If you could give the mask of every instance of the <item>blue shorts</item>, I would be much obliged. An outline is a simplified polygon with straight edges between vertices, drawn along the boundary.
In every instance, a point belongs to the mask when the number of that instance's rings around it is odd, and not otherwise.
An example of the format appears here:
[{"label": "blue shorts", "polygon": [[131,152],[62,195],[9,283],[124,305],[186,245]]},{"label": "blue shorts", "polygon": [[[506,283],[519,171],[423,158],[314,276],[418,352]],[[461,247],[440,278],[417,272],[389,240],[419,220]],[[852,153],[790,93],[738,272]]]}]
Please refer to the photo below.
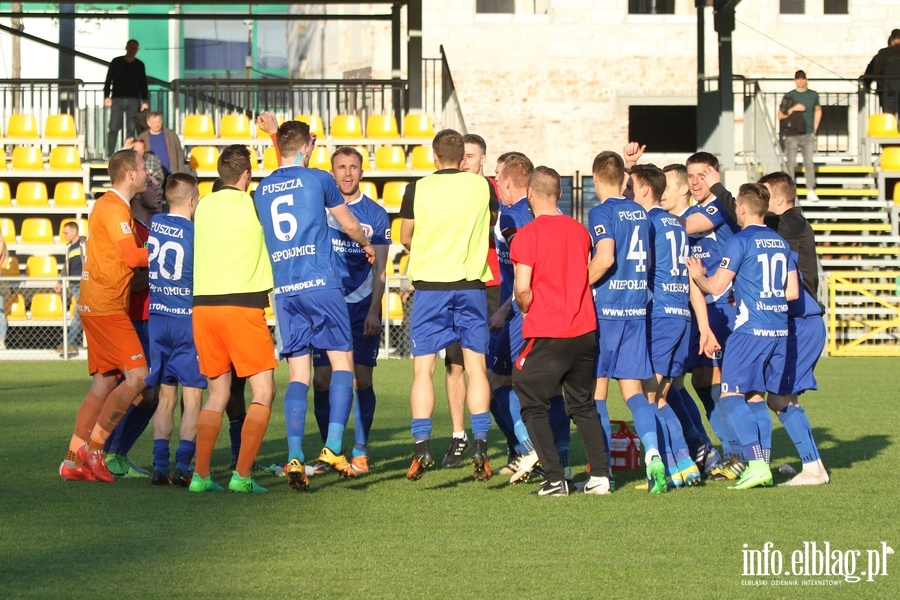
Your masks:
[{"label": "blue shorts", "polygon": [[653,377],[647,346],[646,320],[643,318],[626,320],[598,320],[598,355],[596,363],[596,377],[616,379],[644,380]]},{"label": "blue shorts", "polygon": [[309,354],[313,345],[324,350],[335,350],[350,351],[353,347],[347,306],[341,289],[333,288],[309,291],[293,296],[279,297],[275,303],[276,315],[282,338],[281,356],[287,358]]},{"label": "blue shorts", "polygon": [[494,350],[491,370],[496,374],[504,376],[512,375],[514,363],[521,354],[525,346],[525,341],[522,334],[522,327],[524,320],[520,312],[511,310],[498,337],[497,345]]},{"label": "blue shorts", "polygon": [[447,291],[427,290],[415,290],[410,326],[410,335],[413,357],[435,354],[457,340],[463,348],[486,355],[489,347],[489,336],[486,293],[484,289],[448,290]]},{"label": "blue shorts", "polygon": [[721,390],[723,396],[727,394],[746,394],[752,392],[767,392],[778,393],[782,381],[786,357],[787,337],[772,338],[753,335],[748,333],[736,332],[731,335],[723,360]]},{"label": "blue shorts", "polygon": [[160,384],[175,385],[180,384],[186,387],[207,388],[207,379],[200,373],[198,356],[194,341],[191,317],[189,318],[152,314],[149,321],[150,343],[149,359],[150,371],[144,382],[150,387],[155,387]]},{"label": "blue shorts", "polygon": [[733,330],[737,309],[728,302],[725,295],[715,302],[707,304],[707,311],[710,328],[722,349],[716,352],[712,359],[699,352],[699,331],[695,317],[691,322],[691,334],[688,359],[686,370],[692,370],[699,367],[722,367],[723,353],[726,347],[726,343]]},{"label": "blue shorts", "polygon": [[691,320],[668,317],[654,317],[649,320],[648,341],[648,346],[652,368],[655,374],[668,378],[675,378],[684,374],[688,356],[688,348],[690,337]]},{"label": "blue shorts", "polygon": [[806,391],[817,389],[817,382],[814,375],[814,369],[825,345],[827,336],[824,318],[820,316],[789,318],[785,368],[779,395],[800,394]]},{"label": "blue shorts", "polygon": [[[352,335],[354,364],[375,368],[380,342],[381,335],[374,335],[368,338],[364,334],[364,324],[371,305],[370,301],[363,300],[362,302],[346,304],[350,318],[350,326]],[[313,367],[319,367],[331,366],[326,351],[314,346],[312,349]]]},{"label": "blue shorts", "polygon": [[150,348],[149,321],[141,320],[132,320],[135,331],[139,339],[144,352],[144,356],[149,360],[150,354],[149,350]]}]

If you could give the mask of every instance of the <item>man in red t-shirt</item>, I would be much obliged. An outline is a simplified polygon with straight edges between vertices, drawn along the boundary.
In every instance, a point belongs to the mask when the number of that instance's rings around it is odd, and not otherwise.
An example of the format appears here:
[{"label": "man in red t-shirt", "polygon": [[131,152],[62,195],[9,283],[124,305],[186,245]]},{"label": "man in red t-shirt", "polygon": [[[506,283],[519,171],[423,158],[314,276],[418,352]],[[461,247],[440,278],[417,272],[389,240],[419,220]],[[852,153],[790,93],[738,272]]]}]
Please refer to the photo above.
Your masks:
[{"label": "man in red t-shirt", "polygon": [[[567,413],[573,418],[584,445],[587,460],[595,473],[608,474],[605,441],[593,401],[596,318],[587,270],[592,240],[583,225],[558,211],[557,204],[561,191],[559,173],[541,165],[535,169],[529,180],[527,199],[536,219],[518,231],[511,244],[510,257],[515,266],[515,297],[524,317],[522,331],[526,344],[513,369],[513,384],[521,402],[521,415],[546,474],[544,483],[534,494],[542,496],[566,496],[569,492],[563,468],[558,456],[548,414],[551,398],[564,388]],[[606,476],[592,476],[582,489],[586,494],[609,494],[609,481]]]}]

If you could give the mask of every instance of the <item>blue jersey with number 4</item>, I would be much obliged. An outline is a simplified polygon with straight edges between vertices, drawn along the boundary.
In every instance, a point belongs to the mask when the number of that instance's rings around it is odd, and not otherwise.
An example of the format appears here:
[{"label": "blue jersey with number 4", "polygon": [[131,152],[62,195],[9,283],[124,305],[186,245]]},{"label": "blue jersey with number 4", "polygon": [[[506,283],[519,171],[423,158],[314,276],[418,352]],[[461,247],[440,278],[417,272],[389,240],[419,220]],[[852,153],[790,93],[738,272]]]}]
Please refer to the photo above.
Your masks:
[{"label": "blue jersey with number 4", "polygon": [[613,239],[615,246],[615,259],[613,264],[595,286],[595,307],[599,319],[633,319],[645,317],[648,303],[648,275],[650,244],[650,230],[647,212],[634,201],[622,198],[609,198],[589,212],[589,230],[595,250],[598,242],[605,239]]},{"label": "blue jersey with number 4", "polygon": [[725,250],[720,267],[735,273],[734,284],[735,302],[738,310],[734,330],[765,337],[780,337],[787,336],[788,305],[785,294],[790,263],[790,247],[782,237],[764,225],[751,224],[732,237]]},{"label": "blue jersey with number 4", "polygon": [[168,214],[157,214],[152,217],[150,224],[150,234],[148,239],[149,263],[149,314],[153,314],[180,317],[190,317],[192,313],[193,277],[193,257],[194,225],[191,220],[183,216]]},{"label": "blue jersey with number 4", "polygon": [[266,244],[272,264],[275,297],[292,296],[315,289],[341,288],[342,284],[332,246],[331,235],[326,216],[326,209],[343,204],[343,198],[332,176],[325,171],[298,166],[286,166],[276,170],[260,183],[254,195],[254,201],[259,219],[263,227]]},{"label": "blue jersey with number 4", "polygon": [[[331,235],[332,245],[340,271],[345,298],[348,304],[357,303],[371,296],[373,284],[373,268],[361,246],[347,235],[334,217],[328,212],[326,216]],[[390,222],[385,209],[366,196],[362,196],[346,205],[357,218],[364,233],[372,245],[390,245],[391,239]]]},{"label": "blue jersey with number 4", "polygon": [[689,307],[689,279],[686,265],[689,249],[686,232],[680,220],[658,206],[652,206],[648,212],[653,252],[652,265],[649,276],[652,293],[652,307],[651,316],[656,317],[673,317],[687,320],[691,318]]}]

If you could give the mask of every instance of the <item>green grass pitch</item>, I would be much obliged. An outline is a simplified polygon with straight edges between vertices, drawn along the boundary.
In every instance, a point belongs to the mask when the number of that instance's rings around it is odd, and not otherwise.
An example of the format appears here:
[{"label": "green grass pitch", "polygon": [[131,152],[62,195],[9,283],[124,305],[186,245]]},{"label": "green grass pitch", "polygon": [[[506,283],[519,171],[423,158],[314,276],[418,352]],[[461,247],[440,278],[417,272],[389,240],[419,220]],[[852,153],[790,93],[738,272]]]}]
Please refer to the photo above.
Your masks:
[{"label": "green grass pitch", "polygon": [[[56,471],[66,449],[76,409],[89,384],[84,363],[3,363],[0,369],[0,598],[637,598],[900,597],[900,554],[887,557],[887,576],[839,585],[803,585],[808,577],[743,577],[743,544],[754,550],[771,541],[790,567],[791,553],[811,541],[843,551],[861,551],[856,574],[866,569],[866,551],[881,548],[881,541],[900,549],[900,498],[897,484],[900,432],[893,358],[827,359],[819,363],[820,391],[803,398],[832,483],[823,487],[754,489],[737,493],[716,482],[655,497],[633,489],[641,474],[628,471],[617,476],[617,493],[604,497],[535,498],[528,494],[535,484],[509,486],[501,475],[482,485],[472,480],[470,467],[429,471],[419,483],[404,479],[412,449],[408,399],[412,370],[410,361],[382,361],[375,374],[378,403],[371,445],[372,473],[349,481],[332,474],[312,478],[310,494],[292,492],[283,478],[259,476],[269,495],[191,494],[182,489],[150,487],[148,480],[119,480],[114,485],[61,481]],[[287,453],[280,400],[286,385],[286,367],[277,369],[278,395],[259,463],[283,463]],[[439,461],[450,438],[441,367],[436,374],[438,396],[433,447]],[[773,467],[788,461],[799,468],[793,445],[775,418]],[[213,479],[227,484],[228,436],[224,427],[213,460]],[[130,456],[145,467],[151,464],[152,436],[148,429]],[[310,399],[305,452],[313,457],[320,447]],[[491,465],[498,470],[506,457],[497,428],[491,431]],[[578,478],[584,478],[583,455],[573,427],[573,460]],[[611,397],[611,418],[630,420],[623,402]],[[776,585],[792,579],[798,584],[789,588]]]}]

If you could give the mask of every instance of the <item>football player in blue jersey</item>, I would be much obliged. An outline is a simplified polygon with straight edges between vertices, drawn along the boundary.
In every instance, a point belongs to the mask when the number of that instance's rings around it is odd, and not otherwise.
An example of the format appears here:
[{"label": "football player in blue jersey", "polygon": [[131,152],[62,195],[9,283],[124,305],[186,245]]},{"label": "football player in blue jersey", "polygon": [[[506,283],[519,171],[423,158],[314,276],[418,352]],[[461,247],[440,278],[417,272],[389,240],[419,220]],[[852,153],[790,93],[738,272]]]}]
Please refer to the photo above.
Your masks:
[{"label": "football player in blue jersey", "polygon": [[799,298],[799,285],[796,271],[790,265],[790,248],[787,242],[763,223],[769,204],[769,191],[762,184],[743,184],[734,205],[737,219],[742,228],[726,245],[719,267],[709,277],[701,259],[692,256],[688,261],[689,274],[705,294],[720,295],[733,285],[737,313],[733,332],[723,358],[720,409],[732,425],[749,462],[731,489],[744,489],[772,485],[772,475],[767,462],[767,455],[771,448],[772,422],[763,396],[767,391],[778,393],[781,387],[787,351],[788,319],[788,302]]},{"label": "football player in blue jersey", "polygon": [[315,346],[325,351],[333,368],[329,392],[331,408],[326,442],[319,455],[319,460],[326,462],[346,478],[357,474],[343,454],[342,439],[352,405],[354,372],[350,321],[326,213],[330,214],[349,237],[360,245],[370,263],[375,260],[375,253],[358,220],[346,205],[333,177],[327,172],[307,167],[315,141],[310,135],[308,124],[290,120],[278,128],[277,141],[282,166],[263,180],[256,191],[254,201],[262,225],[273,270],[276,318],[281,328],[283,343],[281,355],[287,359],[290,373],[284,402],[289,454],[289,461],[285,469],[291,487],[298,491],[308,490],[309,484],[303,463],[305,458],[302,450],[311,367],[311,348]]},{"label": "football player in blue jersey", "polygon": [[[332,243],[342,279],[344,294],[350,316],[352,334],[356,400],[354,405],[355,443],[352,453],[351,466],[357,473],[369,473],[367,443],[375,412],[376,398],[373,386],[373,372],[376,362],[382,329],[381,308],[385,285],[385,271],[388,249],[391,242],[390,222],[386,210],[361,192],[359,185],[364,173],[361,154],[355,148],[344,146],[336,149],[331,158],[332,174],[337,183],[344,201],[359,221],[364,233],[375,249],[375,263],[370,263],[362,247],[345,233],[334,218],[328,219]],[[327,439],[330,412],[329,391],[332,371],[326,352],[314,347],[313,354],[314,411],[323,441]]]},{"label": "football player in blue jersey", "polygon": [[647,346],[646,323],[648,293],[648,274],[650,243],[648,213],[639,205],[622,197],[625,180],[624,160],[613,151],[604,151],[594,157],[592,175],[597,197],[602,202],[589,211],[589,228],[595,253],[589,264],[589,279],[595,290],[595,305],[598,319],[599,347],[596,372],[597,380],[594,398],[607,439],[611,438],[609,417],[606,401],[610,378],[618,380],[622,396],[632,413],[635,427],[645,449],[645,461],[647,465],[648,488],[651,493],[664,493],[667,489],[665,466],[660,455],[657,433],[656,406],[643,394],[642,381],[653,377]]},{"label": "football player in blue jersey", "polygon": [[[191,480],[190,466],[194,456],[197,426],[203,389],[207,387],[206,378],[200,373],[192,326],[193,270],[193,214],[198,201],[199,193],[196,179],[187,173],[174,173],[167,180],[165,188],[170,212],[153,216],[150,223],[149,252],[149,301],[150,371],[145,381],[150,389],[159,385],[159,404],[152,418],[154,440],[151,485],[176,485],[187,488]],[[177,387],[181,383],[183,410],[179,430],[180,441],[175,458],[175,471],[170,474],[169,440],[174,427],[173,415],[177,402]]]}]

